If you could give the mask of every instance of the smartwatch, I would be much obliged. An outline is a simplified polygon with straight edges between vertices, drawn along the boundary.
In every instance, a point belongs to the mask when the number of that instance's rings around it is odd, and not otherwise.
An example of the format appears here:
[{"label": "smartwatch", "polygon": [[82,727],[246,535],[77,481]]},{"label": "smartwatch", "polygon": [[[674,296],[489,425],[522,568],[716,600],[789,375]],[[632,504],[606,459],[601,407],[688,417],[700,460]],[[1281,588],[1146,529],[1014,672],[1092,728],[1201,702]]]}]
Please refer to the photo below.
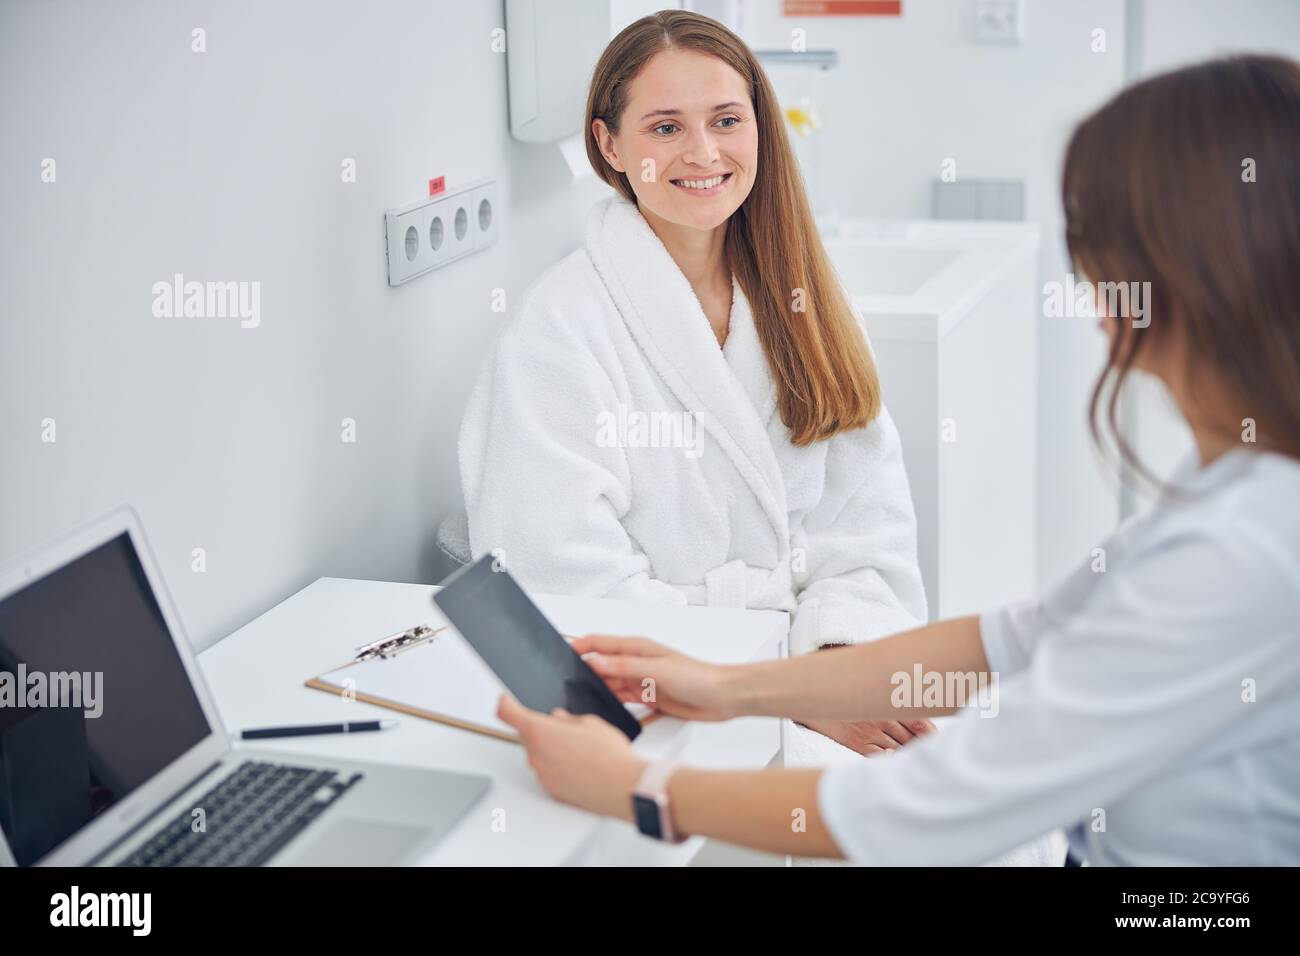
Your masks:
[{"label": "smartwatch", "polygon": [[680,843],[686,838],[677,834],[672,824],[668,793],[669,780],[678,767],[675,763],[652,761],[648,765],[633,790],[632,799],[634,820],[640,833],[665,842]]}]

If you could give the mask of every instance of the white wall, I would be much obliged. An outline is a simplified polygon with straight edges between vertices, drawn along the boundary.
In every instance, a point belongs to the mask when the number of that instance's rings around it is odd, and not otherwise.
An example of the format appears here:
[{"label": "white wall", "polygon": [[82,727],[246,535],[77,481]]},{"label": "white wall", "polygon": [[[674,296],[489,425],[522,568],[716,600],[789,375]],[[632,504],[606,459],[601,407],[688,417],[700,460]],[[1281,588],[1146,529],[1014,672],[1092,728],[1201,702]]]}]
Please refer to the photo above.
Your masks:
[{"label": "white wall", "polygon": [[[1124,6],[1121,0],[1027,0],[1027,42],[1022,46],[989,46],[974,42],[974,0],[905,0],[902,17],[782,17],[778,0],[747,5],[742,32],[753,47],[789,48],[792,28],[806,29],[808,48],[836,48],[840,54],[840,67],[826,74],[772,74],[784,97],[813,93],[823,118],[822,172],[843,215],[868,218],[929,218],[932,183],[946,158],[956,160],[958,177],[1023,179],[1026,185],[1026,218],[1042,224],[1041,279],[1063,281],[1066,265],[1059,195],[1059,164],[1072,124],[1119,90],[1123,82]],[[1043,319],[1039,339],[1039,493],[1038,562],[1040,586],[1087,556],[1088,549],[1113,526],[1119,512],[1114,477],[1098,466],[1087,436],[1084,409],[1091,382],[1104,362],[1104,341],[1089,320]],[[1092,52],[1093,29],[1106,30],[1106,52]]]},{"label": "white wall", "polygon": [[1243,52],[1271,53],[1294,57],[1300,54],[1300,4],[1293,0],[1242,0],[1229,4],[1216,0],[1142,0],[1142,55],[1141,72],[1145,75],[1181,66],[1211,57]]},{"label": "white wall", "polygon": [[[0,544],[0,563],[124,500],[137,504],[194,643],[204,647],[321,575],[433,581],[444,572],[432,540],[438,520],[461,500],[453,444],[472,375],[502,317],[488,308],[494,287],[516,296],[538,272],[580,243],[584,209],[608,189],[594,180],[575,185],[555,148],[517,144],[508,137],[504,56],[490,49],[490,29],[504,24],[501,4],[422,0],[250,2],[0,2]],[[453,184],[491,175],[503,186],[502,243],[397,290],[386,286],[382,210],[423,196],[428,178],[442,173]],[[235,319],[154,319],[151,286],[178,271],[190,279],[261,282],[261,325],[242,330]],[[206,548],[207,572],[191,573],[191,548]],[[357,420],[357,443],[340,441],[343,417]],[[190,51],[194,27],[207,29],[207,53]],[[340,181],[343,158],[357,160],[357,183]],[[55,418],[57,443],[41,443],[41,421]],[[41,183],[41,162],[56,159],[57,182]]]}]

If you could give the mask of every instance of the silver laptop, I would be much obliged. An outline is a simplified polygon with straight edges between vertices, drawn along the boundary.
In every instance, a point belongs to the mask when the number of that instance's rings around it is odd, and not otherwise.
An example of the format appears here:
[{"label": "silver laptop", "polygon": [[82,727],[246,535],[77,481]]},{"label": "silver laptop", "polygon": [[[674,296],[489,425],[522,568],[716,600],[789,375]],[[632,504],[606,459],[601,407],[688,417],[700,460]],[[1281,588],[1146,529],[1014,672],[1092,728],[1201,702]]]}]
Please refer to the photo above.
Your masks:
[{"label": "silver laptop", "polygon": [[133,508],[122,507],[25,557],[0,574],[0,865],[377,865],[415,862],[432,848],[491,786],[488,777],[303,756],[255,748],[233,750]]}]

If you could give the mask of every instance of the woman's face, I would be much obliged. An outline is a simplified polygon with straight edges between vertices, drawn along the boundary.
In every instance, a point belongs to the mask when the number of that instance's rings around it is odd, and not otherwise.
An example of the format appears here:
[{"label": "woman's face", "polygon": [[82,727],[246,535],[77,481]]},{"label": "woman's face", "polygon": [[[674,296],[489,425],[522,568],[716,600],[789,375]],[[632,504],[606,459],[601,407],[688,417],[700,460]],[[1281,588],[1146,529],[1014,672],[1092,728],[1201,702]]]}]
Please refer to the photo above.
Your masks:
[{"label": "woman's face", "polygon": [[[626,174],[641,207],[670,222],[707,231],[725,223],[750,193],[756,173],[758,143],[756,122],[746,82],[732,67],[712,56],[670,48],[654,56],[632,82],[619,136],[612,136],[601,119],[593,121],[596,139],[608,163]],[[709,188],[698,188],[698,183],[724,178]]]}]

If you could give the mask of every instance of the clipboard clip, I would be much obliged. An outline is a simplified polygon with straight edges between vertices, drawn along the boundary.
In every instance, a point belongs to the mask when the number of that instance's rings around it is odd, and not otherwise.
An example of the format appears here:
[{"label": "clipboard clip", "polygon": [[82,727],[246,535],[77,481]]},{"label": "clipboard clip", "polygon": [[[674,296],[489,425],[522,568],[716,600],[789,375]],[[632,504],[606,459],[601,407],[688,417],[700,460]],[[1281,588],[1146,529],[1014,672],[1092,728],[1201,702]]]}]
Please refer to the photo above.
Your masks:
[{"label": "clipboard clip", "polygon": [[388,659],[414,647],[431,642],[443,631],[447,629],[446,625],[435,628],[426,624],[421,624],[403,631],[395,633],[357,648],[358,652],[351,663],[360,663],[378,657]]}]

